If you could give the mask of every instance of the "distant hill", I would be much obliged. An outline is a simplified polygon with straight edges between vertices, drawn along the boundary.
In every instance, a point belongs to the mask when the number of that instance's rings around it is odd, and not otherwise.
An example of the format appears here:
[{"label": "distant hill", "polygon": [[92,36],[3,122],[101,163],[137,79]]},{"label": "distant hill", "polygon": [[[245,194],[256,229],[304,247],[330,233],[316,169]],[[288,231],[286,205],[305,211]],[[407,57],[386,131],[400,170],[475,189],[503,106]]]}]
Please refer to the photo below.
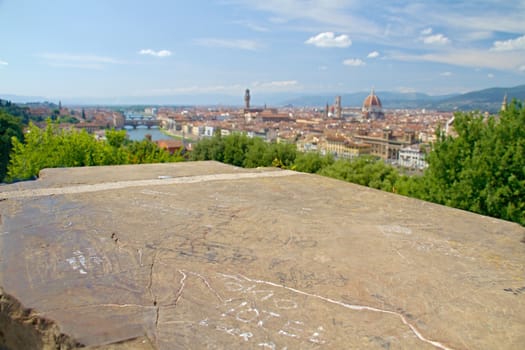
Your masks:
[{"label": "distant hill", "polygon": [[[495,112],[500,109],[504,95],[507,94],[509,103],[514,97],[521,101],[525,101],[525,85],[513,87],[500,87],[492,88],[460,94],[452,94],[435,96],[417,92],[405,93],[386,91],[376,91],[385,109],[419,109],[426,108],[446,111],[463,110],[475,110]],[[156,105],[169,105],[234,106],[241,107],[243,103],[243,95],[241,91],[239,95],[211,94],[178,95],[168,96],[130,96],[118,97],[62,99],[63,105]],[[328,93],[305,95],[289,93],[258,93],[254,91],[252,95],[252,106],[289,106],[322,107],[328,104],[333,105],[336,95],[341,95],[342,105],[346,107],[360,107],[370,92],[366,91],[340,94],[336,93]],[[22,103],[26,106],[34,105],[34,102],[41,105],[55,106],[54,103],[44,102],[49,99],[40,97],[5,95],[0,95],[0,99],[9,100],[15,103]]]},{"label": "distant hill", "polygon": [[514,98],[521,101],[525,101],[525,84],[510,88],[491,88],[467,93],[447,98],[440,101],[436,104],[436,108],[447,110],[485,110],[494,112],[500,109],[505,94],[507,94],[509,103]]},{"label": "distant hill", "polygon": [[[381,98],[380,99],[384,107],[389,109],[400,108],[423,108],[430,107],[438,101],[452,97],[457,95],[451,95],[433,96],[422,93],[412,92],[414,93],[404,93],[385,91],[378,91],[374,93]],[[336,93],[329,95],[317,95],[301,96],[290,99],[280,103],[284,105],[305,106],[325,106],[326,104],[333,105]],[[371,92],[357,92],[353,93],[341,94],[342,105],[348,107],[357,107],[361,106],[364,100]]]},{"label": "distant hill", "polygon": [[[525,85],[515,86],[517,87],[505,88],[492,88],[460,94],[443,95],[433,96],[422,93],[403,93],[384,91],[380,91],[376,92],[385,108],[389,109],[406,108],[423,108],[443,110],[447,111],[460,110],[478,110],[494,112],[500,109],[504,95],[507,94],[509,103],[514,98],[521,101],[525,100]],[[281,105],[306,106],[323,106],[327,103],[330,105],[334,104],[335,94],[330,95],[318,95],[300,96],[283,101]],[[369,94],[369,92],[356,92],[358,93],[342,94],[341,97],[343,106],[352,107],[356,107],[361,106],[364,100]]]},{"label": "distant hill", "polygon": [[39,96],[26,96],[7,94],[0,94],[0,99],[5,101],[9,101],[15,103],[24,103],[33,102],[46,101],[47,99],[43,97]]}]

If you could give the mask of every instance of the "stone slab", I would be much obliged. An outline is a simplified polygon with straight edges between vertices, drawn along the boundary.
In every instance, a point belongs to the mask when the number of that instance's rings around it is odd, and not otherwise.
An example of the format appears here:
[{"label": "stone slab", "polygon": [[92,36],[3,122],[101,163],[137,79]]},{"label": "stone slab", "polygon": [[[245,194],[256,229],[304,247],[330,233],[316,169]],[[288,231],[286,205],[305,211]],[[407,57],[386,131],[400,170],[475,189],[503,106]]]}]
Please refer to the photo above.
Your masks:
[{"label": "stone slab", "polygon": [[214,162],[44,170],[39,180],[0,187],[0,287],[36,316],[55,322],[62,332],[80,344],[98,349],[219,349],[242,348],[265,349],[349,349],[353,348],[390,349],[522,349],[525,342],[525,243],[525,229],[516,224],[440,206],[323,177],[275,169],[241,169]]}]

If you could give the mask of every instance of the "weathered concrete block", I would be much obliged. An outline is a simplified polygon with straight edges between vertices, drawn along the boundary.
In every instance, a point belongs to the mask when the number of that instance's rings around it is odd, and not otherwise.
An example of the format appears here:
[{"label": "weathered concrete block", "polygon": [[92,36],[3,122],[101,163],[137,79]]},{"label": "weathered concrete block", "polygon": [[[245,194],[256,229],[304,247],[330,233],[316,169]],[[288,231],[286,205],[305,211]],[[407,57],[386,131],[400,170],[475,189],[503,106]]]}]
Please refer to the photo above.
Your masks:
[{"label": "weathered concrete block", "polygon": [[[358,348],[521,349],[525,343],[525,259],[524,228],[518,225],[314,175],[271,169],[241,169],[213,162],[44,170],[39,180],[0,187],[0,285],[3,289],[0,313],[0,345],[18,347],[11,334],[15,328],[37,347],[73,348],[82,345],[105,349],[251,348],[256,349],[343,349]],[[28,310],[24,317],[13,317],[13,309]]]}]

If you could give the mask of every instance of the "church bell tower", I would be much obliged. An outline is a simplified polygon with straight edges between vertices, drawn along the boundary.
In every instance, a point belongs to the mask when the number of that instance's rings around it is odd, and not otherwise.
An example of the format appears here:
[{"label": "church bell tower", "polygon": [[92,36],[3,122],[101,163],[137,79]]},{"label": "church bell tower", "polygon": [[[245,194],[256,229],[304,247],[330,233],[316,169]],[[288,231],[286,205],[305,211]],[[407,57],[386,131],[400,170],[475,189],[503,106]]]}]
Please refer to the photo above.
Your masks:
[{"label": "church bell tower", "polygon": [[248,89],[246,89],[244,98],[245,104],[245,108],[248,109],[250,108],[250,90]]}]

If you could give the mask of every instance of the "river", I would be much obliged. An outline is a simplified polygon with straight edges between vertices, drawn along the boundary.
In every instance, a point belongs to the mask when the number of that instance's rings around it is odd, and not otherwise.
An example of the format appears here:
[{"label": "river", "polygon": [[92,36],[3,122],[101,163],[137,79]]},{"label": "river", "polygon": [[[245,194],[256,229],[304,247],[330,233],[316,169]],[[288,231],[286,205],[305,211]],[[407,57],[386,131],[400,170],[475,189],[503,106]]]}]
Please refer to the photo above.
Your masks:
[{"label": "river", "polygon": [[146,134],[150,134],[152,136],[152,140],[155,141],[162,139],[168,139],[172,138],[169,135],[162,133],[158,127],[154,127],[150,129],[144,126],[140,126],[135,129],[126,127],[125,129],[130,140],[136,141],[140,141],[144,139]]}]

